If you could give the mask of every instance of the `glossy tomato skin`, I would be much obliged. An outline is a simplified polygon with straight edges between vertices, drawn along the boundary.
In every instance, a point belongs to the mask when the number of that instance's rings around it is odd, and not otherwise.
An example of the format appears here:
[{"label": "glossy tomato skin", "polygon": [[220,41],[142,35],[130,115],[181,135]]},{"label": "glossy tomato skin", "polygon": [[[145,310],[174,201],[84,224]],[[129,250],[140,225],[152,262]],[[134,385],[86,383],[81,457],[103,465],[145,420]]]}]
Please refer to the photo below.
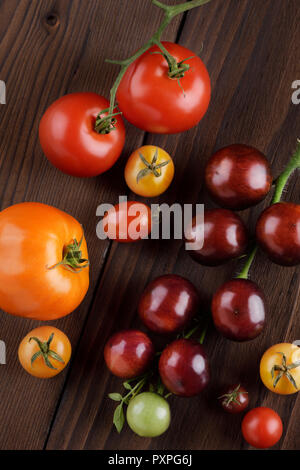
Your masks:
[{"label": "glossy tomato skin", "polygon": [[140,317],[143,322],[151,331],[162,334],[168,334],[180,331],[184,328],[197,313],[200,305],[199,295],[196,289],[192,283],[186,279],[177,275],[172,274],[158,277],[148,284],[140,299],[138,307],[138,312]]},{"label": "glossy tomato skin", "polygon": [[89,266],[77,272],[72,272],[63,266],[59,266],[49,269],[61,261],[65,246],[75,239],[79,242],[83,236],[81,248],[83,258],[88,259],[87,247],[82,227],[73,217],[53,207],[44,204],[27,202],[8,207],[0,213],[0,255],[3,262],[0,266],[0,308],[9,313],[19,316],[41,320],[51,320],[62,317],[72,312],[82,301],[88,289],[89,283]]},{"label": "glossy tomato skin", "polygon": [[39,131],[40,143],[44,153],[50,162],[56,167],[67,174],[80,177],[90,177],[98,175],[106,171],[113,166],[121,154],[125,140],[125,128],[121,117],[117,116],[116,129],[107,134],[99,134],[94,129],[96,118],[99,112],[109,107],[109,102],[103,97],[94,93],[72,93],[64,96],[55,101],[45,112],[40,122]]},{"label": "glossy tomato skin", "polygon": [[[174,174],[174,164],[170,155],[162,149],[156,146],[150,145],[145,145],[134,151],[129,158],[126,164],[125,171],[125,179],[128,186],[134,193],[144,197],[155,197],[165,192],[173,180]],[[141,159],[140,153],[150,165],[157,151],[157,159],[156,164],[159,165],[168,162],[167,165],[158,170],[159,176],[155,176],[152,172],[144,176],[137,181],[137,175],[146,168],[147,168]]]},{"label": "glossy tomato skin", "polygon": [[289,370],[290,374],[293,378],[297,387],[297,389],[284,373],[283,375],[274,387],[274,382],[280,372],[275,370],[272,378],[272,370],[274,366],[282,366],[283,360],[283,354],[285,355],[287,367],[293,364],[299,363],[300,359],[300,349],[297,345],[289,343],[281,343],[272,346],[262,356],[260,364],[260,377],[265,386],[272,392],[282,395],[287,395],[297,393],[300,388],[300,365]]},{"label": "glossy tomato skin", "polygon": [[129,427],[138,435],[142,437],[157,437],[164,433],[170,425],[171,417],[170,407],[167,401],[161,396],[155,393],[149,392],[144,392],[137,395],[130,400],[126,416]]},{"label": "glossy tomato skin", "polygon": [[209,192],[214,201],[221,206],[228,209],[237,210],[242,210],[257,204],[267,195],[271,188],[272,182],[272,177],[270,167],[266,158],[261,152],[254,148],[246,145],[236,144],[222,148],[211,156],[207,163],[205,173],[205,181]]},{"label": "glossy tomato skin", "polygon": [[[195,249],[187,251],[193,259],[203,265],[210,266],[215,266],[220,265],[234,258],[241,256],[246,250],[248,243],[248,239],[247,230],[242,220],[238,215],[231,211],[223,209],[213,209],[204,211],[204,221],[198,221],[196,216],[193,218],[191,223],[187,228],[185,235],[187,242],[192,243]],[[197,249],[198,239],[202,242],[201,238],[202,228],[204,233],[204,242],[202,247]]]},{"label": "glossy tomato skin", "polygon": [[157,54],[160,50],[157,46],[153,46],[129,66],[121,82],[117,92],[117,100],[120,108],[125,118],[137,127],[151,133],[170,134],[182,132],[196,125],[202,118],[206,112],[210,101],[211,87],[209,75],[205,66],[199,57],[195,56],[193,52],[180,45],[169,42],[162,42],[170,54],[179,62],[192,56],[194,57],[184,62],[190,65],[190,68],[180,80],[180,87],[177,80],[168,77],[168,65],[166,60],[161,54]]},{"label": "glossy tomato skin", "polygon": [[272,409],[265,407],[260,407],[250,410],[244,417],[242,424],[242,433],[246,441],[255,448],[264,449],[274,446],[281,438],[283,430],[282,422],[280,416]]},{"label": "glossy tomato skin", "polygon": [[286,202],[282,202],[274,204],[265,210],[264,210],[257,222],[256,231],[256,237],[260,246],[274,263],[285,266],[294,266],[300,264],[300,205]]},{"label": "glossy tomato skin", "polygon": [[210,377],[208,361],[203,346],[196,341],[188,339],[178,339],[169,344],[162,352],[159,362],[159,373],[163,383],[168,390],[172,393],[184,397],[190,397],[198,394],[207,386]]},{"label": "glossy tomato skin", "polygon": [[[24,337],[19,346],[18,353],[19,360],[23,368],[30,374],[39,378],[50,378],[55,376],[61,372],[65,368],[69,361],[71,356],[71,344],[67,336],[60,330],[51,326],[42,326],[31,331]],[[37,342],[32,339],[29,341],[31,337],[36,337],[43,343],[47,342],[53,333],[53,338],[50,344],[50,349],[60,356],[63,362],[57,360],[49,356],[48,358],[54,369],[47,366],[42,356],[38,356],[31,365],[31,360],[34,354],[40,351]]]},{"label": "glossy tomato skin", "polygon": [[115,240],[122,243],[128,243],[140,240],[148,236],[151,232],[152,223],[151,214],[151,209],[145,204],[135,201],[124,201],[108,210],[102,221],[102,225],[104,232],[110,240]]},{"label": "glossy tomato skin", "polygon": [[242,412],[248,407],[249,403],[249,397],[248,393],[245,388],[238,384],[234,384],[224,389],[222,394],[219,398],[222,407],[225,412],[232,414],[237,414]]},{"label": "glossy tomato skin", "polygon": [[264,327],[266,312],[264,295],[258,286],[250,280],[240,279],[234,279],[223,284],[214,295],[212,301],[212,312],[214,324],[223,336],[234,341],[245,341],[254,339],[261,333]]},{"label": "glossy tomato skin", "polygon": [[105,362],[110,371],[116,376],[124,378],[132,378],[140,375],[146,371],[153,361],[155,352],[153,344],[149,337],[143,332],[136,330],[125,330],[116,333],[109,339],[105,346],[104,353]]}]

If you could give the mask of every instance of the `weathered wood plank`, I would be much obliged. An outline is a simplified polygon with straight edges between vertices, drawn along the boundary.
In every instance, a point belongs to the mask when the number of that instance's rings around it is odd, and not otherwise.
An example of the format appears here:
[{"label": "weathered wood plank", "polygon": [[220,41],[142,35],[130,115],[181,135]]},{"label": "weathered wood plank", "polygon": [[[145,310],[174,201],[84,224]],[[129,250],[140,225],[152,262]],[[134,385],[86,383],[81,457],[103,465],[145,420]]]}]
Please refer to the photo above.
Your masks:
[{"label": "weathered wood plank", "polygon": [[[171,399],[173,421],[170,430],[160,438],[152,441],[138,438],[127,429],[119,436],[111,425],[114,404],[107,399],[107,393],[120,389],[121,381],[110,376],[103,363],[103,345],[113,331],[126,327],[140,324],[136,316],[138,295],[149,280],[160,274],[174,272],[185,276],[194,281],[202,294],[204,308],[217,287],[237,271],[238,265],[233,263],[221,268],[209,269],[201,267],[191,261],[178,241],[148,242],[125,246],[113,244],[93,305],[48,442],[48,448],[125,449],[237,449],[246,447],[240,435],[240,417],[229,419],[218,408],[216,400],[220,386],[232,381],[243,381],[249,390],[253,407],[260,404],[274,407],[283,418],[287,435],[277,447],[288,448],[299,448],[299,401],[296,396],[284,398],[267,392],[260,382],[258,375],[259,359],[266,348],[276,342],[300,338],[300,324],[297,314],[299,307],[299,270],[292,268],[286,269],[270,264],[260,253],[251,270],[251,277],[262,286],[269,301],[269,321],[264,334],[250,344],[236,344],[220,338],[212,328],[208,335],[205,346],[211,359],[213,376],[211,387],[199,397],[192,399]],[[289,0],[283,4],[280,0],[260,2],[256,0],[230,1],[215,0],[210,4],[188,14],[179,42],[200,54],[210,71],[213,84],[212,102],[206,117],[198,127],[182,135],[166,137],[148,136],[146,142],[158,144],[175,156],[176,176],[172,188],[158,200],[162,202],[203,202],[211,204],[203,189],[203,169],[208,156],[218,147],[235,142],[247,143],[258,147],[268,155],[276,177],[287,161],[294,148],[300,125],[299,111],[291,102],[291,84],[297,77],[297,66],[300,58],[299,5],[296,0]],[[266,202],[243,214],[252,233],[255,221]],[[289,186],[288,199],[299,202],[299,179],[294,176]]]},{"label": "weathered wood plank", "polygon": [[[57,2],[53,0],[1,0],[0,5],[0,78],[7,83],[7,105],[0,105],[0,195],[2,208],[21,201],[37,201],[55,205],[76,217],[85,227],[91,260],[91,287],[83,304],[71,316],[54,323],[69,335],[74,349],[80,336],[93,295],[93,291],[99,279],[109,244],[98,240],[95,235],[96,217],[96,207],[101,201],[114,199],[120,187],[124,192],[126,187],[122,174],[122,160],[108,174],[92,179],[76,179],[64,175],[52,167],[43,156],[38,141],[38,124],[43,112],[50,103],[63,94],[78,91],[95,91],[106,96],[117,71],[114,66],[106,64],[103,59],[128,56],[158,25],[161,19],[161,12],[154,6],[149,14],[149,5],[141,0],[131,1],[67,0]],[[39,323],[15,318],[1,313],[1,339],[6,341],[8,353],[7,366],[1,366],[0,409],[1,425],[0,436],[0,449],[35,449],[43,447],[60,394],[66,378],[65,373],[50,381],[40,381],[27,375],[18,364],[17,355],[18,343],[27,332]],[[128,125],[127,141],[124,156],[142,143],[143,133]],[[169,29],[170,37],[175,38],[179,19]]]}]

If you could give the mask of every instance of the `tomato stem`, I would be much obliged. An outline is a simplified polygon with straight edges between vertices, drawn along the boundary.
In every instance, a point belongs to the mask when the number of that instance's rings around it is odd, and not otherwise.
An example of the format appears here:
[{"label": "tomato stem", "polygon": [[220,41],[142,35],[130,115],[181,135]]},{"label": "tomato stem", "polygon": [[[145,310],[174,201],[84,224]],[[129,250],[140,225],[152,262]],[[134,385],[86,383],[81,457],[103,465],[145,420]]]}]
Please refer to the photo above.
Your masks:
[{"label": "tomato stem", "polygon": [[82,258],[82,254],[81,247],[83,239],[83,233],[79,243],[75,238],[69,244],[64,247],[63,252],[63,257],[61,261],[50,267],[46,266],[47,269],[50,270],[57,268],[58,266],[62,266],[72,272],[77,273],[81,272],[85,268],[89,267],[89,259]]},{"label": "tomato stem", "polygon": [[40,341],[40,339],[36,337],[32,337],[28,338],[30,343],[32,339],[33,340],[37,343],[39,347],[39,351],[36,352],[31,358],[31,365],[32,367],[34,362],[38,357],[42,356],[45,362],[46,366],[52,369],[56,369],[52,364],[49,359],[49,356],[64,364],[64,362],[62,358],[54,351],[50,349],[50,345],[53,339],[54,335],[54,333],[52,333],[47,341],[45,342]]},{"label": "tomato stem", "polygon": [[[239,399],[238,400],[238,396],[240,392],[241,385],[239,384],[232,392],[221,395],[221,396],[217,398],[224,401],[224,402],[227,406],[231,404],[232,402],[237,404],[240,405],[241,403]],[[242,393],[244,393],[249,394],[246,391]]]},{"label": "tomato stem", "polygon": [[[110,91],[110,105],[108,110],[103,110],[98,114],[94,128],[97,133],[106,134],[114,130],[117,121],[115,117],[117,113],[114,112],[116,105],[116,93],[122,79],[130,65],[150,48],[154,45],[158,46],[161,52],[167,60],[169,68],[169,78],[180,80],[183,77],[185,72],[191,67],[182,60],[179,64],[174,57],[168,52],[161,42],[161,37],[163,32],[173,19],[173,18],[182,13],[210,2],[212,0],[195,0],[189,1],[176,5],[167,5],[157,0],[152,0],[152,4],[163,10],[164,14],[164,17],[159,27],[149,40],[129,58],[122,60],[115,60],[107,59],[106,62],[118,65],[121,67],[114,83]],[[103,116],[107,111],[107,115],[103,117]]]},{"label": "tomato stem", "polygon": [[[290,159],[286,167],[276,180],[274,185],[275,187],[275,191],[270,205],[280,202],[284,189],[290,177],[295,170],[300,168],[300,140],[297,138],[297,145],[296,149],[294,153]],[[258,246],[256,244],[247,257],[243,268],[239,275],[236,276],[237,279],[248,279],[249,271],[256,254],[258,250]]]},{"label": "tomato stem", "polygon": [[144,168],[138,172],[136,179],[136,180],[138,184],[140,180],[147,175],[152,173],[155,177],[160,177],[161,175],[161,168],[169,164],[171,160],[168,160],[158,164],[156,163],[158,158],[158,148],[156,148],[155,153],[151,162],[151,163],[147,161],[143,154],[139,151],[139,156],[141,160],[145,166],[145,168]]},{"label": "tomato stem", "polygon": [[274,204],[280,202],[285,186],[288,180],[291,175],[295,170],[300,168],[300,141],[298,138],[297,142],[297,146],[295,151],[284,171],[283,171],[277,179],[275,185],[275,190],[274,195],[272,200],[272,204]]},{"label": "tomato stem", "polygon": [[[285,354],[282,352],[277,352],[278,355],[279,353],[282,357],[282,361],[281,365],[274,365],[271,370],[271,376],[273,380],[273,384],[274,390],[281,379],[284,376],[289,380],[296,390],[298,390],[298,387],[295,380],[293,376],[290,372],[290,370],[297,368],[300,366],[300,361],[297,361],[288,365],[287,364],[287,360]],[[278,373],[275,377],[275,372],[279,372]]]},{"label": "tomato stem", "polygon": [[203,344],[208,329],[210,317],[209,315],[205,315],[204,317],[199,317],[195,320],[197,320],[197,324],[191,329],[186,333],[183,333],[182,337],[185,339],[189,339],[190,338],[201,328],[202,328],[200,337],[196,340],[201,344]]}]

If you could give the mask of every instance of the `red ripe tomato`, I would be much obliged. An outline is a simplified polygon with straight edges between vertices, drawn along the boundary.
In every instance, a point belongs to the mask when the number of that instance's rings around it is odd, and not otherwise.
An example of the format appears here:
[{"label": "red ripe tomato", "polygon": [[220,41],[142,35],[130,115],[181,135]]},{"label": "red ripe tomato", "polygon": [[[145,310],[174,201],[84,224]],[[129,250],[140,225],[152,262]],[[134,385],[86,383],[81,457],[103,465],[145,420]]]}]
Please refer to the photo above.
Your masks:
[{"label": "red ripe tomato", "polygon": [[121,154],[125,140],[125,127],[120,116],[116,117],[115,129],[108,133],[102,134],[95,131],[96,118],[99,112],[109,107],[109,102],[103,97],[94,93],[72,93],[64,96],[55,101],[46,111],[41,120],[39,128],[39,136],[42,149],[49,161],[63,172],[73,176],[88,177],[99,175],[113,166]]},{"label": "red ripe tomato", "polygon": [[116,205],[106,213],[102,220],[102,225],[104,233],[111,239],[120,242],[133,242],[146,237],[151,231],[151,209],[146,205],[142,203],[133,201],[126,201]]},{"label": "red ripe tomato", "polygon": [[169,66],[166,59],[160,52],[159,46],[153,46],[129,66],[119,86],[117,93],[117,99],[119,107],[127,120],[139,128],[152,133],[171,134],[184,131],[196,125],[204,115],[208,108],[211,92],[210,78],[206,68],[201,59],[188,49],[177,44],[169,42],[161,43],[175,59],[178,64],[182,61],[190,66],[182,78],[169,78]]},{"label": "red ripe tomato", "polygon": [[259,407],[251,410],[244,417],[242,424],[242,433],[246,441],[252,446],[256,448],[263,449],[274,446],[280,439],[282,435],[283,429],[281,418],[274,410],[266,407]]}]

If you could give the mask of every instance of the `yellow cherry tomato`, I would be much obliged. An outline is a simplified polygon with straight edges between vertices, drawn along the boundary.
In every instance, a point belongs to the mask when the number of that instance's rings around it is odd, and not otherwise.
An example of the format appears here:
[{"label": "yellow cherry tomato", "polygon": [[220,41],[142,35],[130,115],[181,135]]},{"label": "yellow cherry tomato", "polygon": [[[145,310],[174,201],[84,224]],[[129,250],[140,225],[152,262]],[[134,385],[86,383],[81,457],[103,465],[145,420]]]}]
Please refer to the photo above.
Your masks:
[{"label": "yellow cherry tomato", "polygon": [[67,336],[60,330],[51,326],[41,326],[29,332],[20,343],[18,353],[20,363],[27,372],[36,377],[43,378],[50,378],[60,373],[65,368],[69,361],[71,356],[71,345]]},{"label": "yellow cherry tomato", "polygon": [[135,194],[146,197],[155,197],[165,192],[171,183],[174,175],[174,164],[170,155],[162,149],[156,146],[150,145],[145,145],[134,151],[128,159],[125,169],[125,179],[128,186]]},{"label": "yellow cherry tomato", "polygon": [[300,348],[294,344],[286,343],[281,343],[273,346],[266,351],[262,357],[260,365],[260,376],[265,386],[270,390],[278,394],[284,395],[291,394],[298,392],[300,388]]}]

